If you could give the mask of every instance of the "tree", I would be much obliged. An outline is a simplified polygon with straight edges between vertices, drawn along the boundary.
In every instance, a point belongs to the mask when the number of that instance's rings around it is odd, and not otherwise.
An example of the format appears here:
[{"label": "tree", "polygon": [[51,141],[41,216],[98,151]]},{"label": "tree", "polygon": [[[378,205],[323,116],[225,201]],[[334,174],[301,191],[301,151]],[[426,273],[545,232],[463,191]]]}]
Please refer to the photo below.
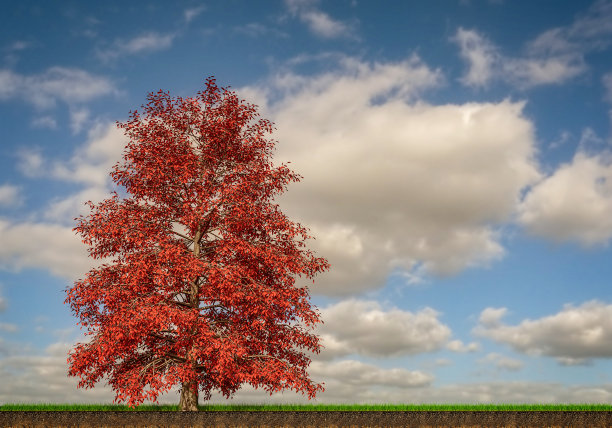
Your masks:
[{"label": "tree", "polygon": [[211,389],[219,389],[227,399],[247,381],[256,388],[263,386],[270,394],[289,387],[311,398],[324,387],[311,382],[305,370],[311,360],[291,347],[295,345],[319,353],[318,337],[304,332],[294,321],[301,317],[308,327],[321,322],[308,303],[308,287],[296,288],[295,275],[312,277],[330,266],[326,260],[300,248],[309,237],[306,228],[290,221],[269,199],[285,190],[288,182],[301,179],[283,164],[275,169],[269,160],[274,144],[262,136],[272,132],[272,122],[262,119],[248,127],[258,107],[237,99],[235,93],[217,88],[214,77],[207,78],[205,90],[197,93],[197,98],[171,98],[168,92],[149,93],[144,118],[135,110],[126,123],[116,122],[130,139],[124,154],[125,165],[115,165],[109,175],[133,197],[120,201],[116,192],[97,206],[86,201],[92,212],[87,218],[79,217],[76,229],[94,259],[116,255],[111,264],[92,269],[68,291],[66,300],[93,338],[89,343],[78,343],[68,357],[69,375],[81,377],[78,387],[90,388],[106,374],[116,394],[115,401],[127,401],[132,409],[147,399],[157,402],[158,395],[181,383],[180,410],[196,410],[200,388],[208,401]]}]

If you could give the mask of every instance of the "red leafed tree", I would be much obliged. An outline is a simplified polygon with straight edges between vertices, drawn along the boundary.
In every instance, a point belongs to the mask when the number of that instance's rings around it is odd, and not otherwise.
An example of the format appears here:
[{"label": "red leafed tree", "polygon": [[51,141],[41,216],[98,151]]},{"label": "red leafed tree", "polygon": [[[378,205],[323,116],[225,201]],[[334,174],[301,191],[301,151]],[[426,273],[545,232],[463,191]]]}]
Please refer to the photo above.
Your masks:
[{"label": "red leafed tree", "polygon": [[[283,165],[275,169],[269,160],[274,143],[265,139],[263,134],[272,132],[272,123],[262,119],[251,125],[257,108],[238,99],[234,93],[217,87],[213,77],[206,79],[206,89],[193,98],[172,98],[164,91],[149,94],[144,117],[132,111],[128,122],[118,124],[130,139],[124,154],[125,165],[115,165],[110,175],[133,196],[119,201],[117,193],[100,203],[86,219],[80,215],[77,230],[93,259],[114,256],[113,264],[92,269],[68,291],[66,301],[93,337],[88,343],[78,343],[68,357],[69,375],[81,377],[78,386],[89,388],[106,375],[119,401],[127,401],[132,409],[148,399],[157,402],[157,396],[180,382],[180,410],[197,410],[199,389],[210,399],[212,389],[219,389],[227,399],[245,382],[273,393],[288,388],[307,393],[310,400],[322,386],[311,382],[305,369],[311,361],[293,345],[319,353],[318,339],[291,322],[301,318],[309,327],[320,321],[308,302],[308,288],[295,287],[295,275],[313,278],[316,273],[330,268],[326,260],[300,248],[308,238],[307,229],[288,220],[270,200],[276,194],[285,191],[287,183],[301,178]],[[85,203],[93,210],[95,204]]]}]

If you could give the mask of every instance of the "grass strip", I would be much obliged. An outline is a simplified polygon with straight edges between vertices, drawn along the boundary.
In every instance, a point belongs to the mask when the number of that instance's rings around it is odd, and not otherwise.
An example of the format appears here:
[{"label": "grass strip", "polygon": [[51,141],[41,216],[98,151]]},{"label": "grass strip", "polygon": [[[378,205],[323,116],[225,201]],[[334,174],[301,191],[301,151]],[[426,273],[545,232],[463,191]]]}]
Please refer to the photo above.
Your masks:
[{"label": "grass strip", "polygon": [[[612,411],[612,405],[608,404],[350,404],[286,404],[282,405],[260,404],[239,404],[235,405],[213,404],[198,406],[199,411]],[[178,411],[178,405],[147,405],[143,404],[133,409],[125,405],[113,404],[58,404],[47,403],[43,404],[6,404],[0,406],[0,411]]]}]

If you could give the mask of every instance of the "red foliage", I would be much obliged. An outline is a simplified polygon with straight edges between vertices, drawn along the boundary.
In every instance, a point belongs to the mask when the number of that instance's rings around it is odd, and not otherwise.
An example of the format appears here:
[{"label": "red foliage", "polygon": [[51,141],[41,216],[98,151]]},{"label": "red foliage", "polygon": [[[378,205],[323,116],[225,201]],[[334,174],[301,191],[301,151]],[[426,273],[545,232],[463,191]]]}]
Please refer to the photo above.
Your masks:
[{"label": "red foliage", "polygon": [[[148,399],[157,402],[157,396],[176,384],[196,382],[208,401],[211,389],[219,389],[228,399],[244,382],[272,393],[287,388],[308,392],[309,399],[324,387],[311,382],[305,370],[311,361],[303,354],[291,348],[295,345],[319,353],[318,338],[289,323],[301,317],[308,327],[321,322],[308,303],[308,288],[294,287],[295,275],[313,278],[316,273],[329,268],[327,261],[303,250],[307,229],[288,220],[269,199],[285,190],[287,183],[301,178],[283,165],[275,169],[269,160],[274,144],[262,137],[273,130],[271,122],[263,119],[248,127],[256,114],[256,106],[245,104],[225,88],[222,95],[212,76],[195,98],[172,98],[165,92],[149,93],[144,119],[135,110],[127,123],[116,122],[130,139],[124,154],[125,165],[115,165],[110,175],[133,197],[119,201],[117,193],[99,204],[96,211],[85,219],[81,215],[76,229],[94,259],[116,255],[112,264],[93,269],[67,291],[67,301],[94,338],[88,343],[78,343],[68,359],[70,376],[80,376],[79,387],[89,388],[106,375],[116,394],[115,402],[127,400],[131,408]],[[173,231],[174,222],[186,231]]]}]

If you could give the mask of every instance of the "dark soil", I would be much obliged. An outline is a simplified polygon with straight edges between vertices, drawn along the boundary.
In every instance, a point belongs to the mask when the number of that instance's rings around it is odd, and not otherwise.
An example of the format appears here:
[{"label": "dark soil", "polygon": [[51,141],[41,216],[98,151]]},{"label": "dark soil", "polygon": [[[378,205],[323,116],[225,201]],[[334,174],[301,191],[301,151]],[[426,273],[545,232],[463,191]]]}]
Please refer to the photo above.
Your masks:
[{"label": "dark soil", "polygon": [[419,427],[423,428],[460,427],[573,427],[596,427],[607,428],[612,427],[612,412],[606,411],[207,411],[194,412],[138,411],[0,411],[0,427],[178,427],[356,427]]}]

